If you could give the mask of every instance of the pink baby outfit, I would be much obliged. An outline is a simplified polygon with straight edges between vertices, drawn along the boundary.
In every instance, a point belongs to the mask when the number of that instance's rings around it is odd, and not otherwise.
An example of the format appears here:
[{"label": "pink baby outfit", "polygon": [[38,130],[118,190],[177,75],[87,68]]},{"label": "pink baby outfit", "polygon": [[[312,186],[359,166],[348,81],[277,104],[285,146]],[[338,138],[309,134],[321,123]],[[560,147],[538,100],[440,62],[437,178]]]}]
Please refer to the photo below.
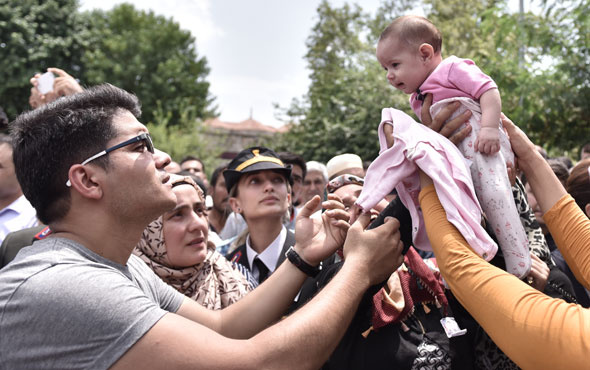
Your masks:
[{"label": "pink baby outfit", "polygon": [[[527,237],[514,202],[506,168],[506,162],[515,163],[508,138],[498,121],[498,128],[501,147],[500,152],[493,155],[486,155],[474,150],[473,146],[481,128],[481,108],[478,101],[482,94],[489,90],[497,87],[494,81],[477,67],[473,61],[452,56],[441,62],[420,87],[420,94],[433,93],[433,105],[430,110],[433,117],[447,104],[454,101],[461,101],[461,107],[453,114],[452,119],[468,109],[472,112],[469,123],[472,127],[471,133],[458,147],[465,158],[469,161],[471,174],[476,193],[485,214],[497,237],[505,259],[507,271],[521,278],[529,274],[531,263]],[[418,93],[413,93],[410,98],[410,103],[417,116],[421,116],[422,101],[418,99]]]},{"label": "pink baby outfit", "polygon": [[[463,97],[478,100],[484,92],[497,87],[494,81],[477,67],[474,62],[468,59],[462,59],[455,56],[450,56],[442,61],[423,83],[420,87],[420,93],[424,95],[430,92],[433,96],[433,104],[445,99],[459,97]],[[422,120],[421,113],[422,101],[418,99],[418,93],[413,93],[410,97],[410,105],[417,116]]]},{"label": "pink baby outfit", "polygon": [[[382,121],[379,127],[380,155],[370,166],[367,172],[363,189],[356,203],[365,211],[370,210],[395,187],[402,202],[408,209],[412,218],[414,247],[424,250],[431,250],[418,200],[420,185],[418,167],[432,178],[438,195],[450,221],[461,233],[476,252],[488,261],[497,253],[497,246],[480,224],[481,218],[481,209],[475,194],[468,166],[456,146],[444,137],[424,126],[415,122],[412,118],[403,112],[392,108],[385,108],[382,112]],[[384,124],[393,124],[394,145],[388,149],[383,131]]]}]

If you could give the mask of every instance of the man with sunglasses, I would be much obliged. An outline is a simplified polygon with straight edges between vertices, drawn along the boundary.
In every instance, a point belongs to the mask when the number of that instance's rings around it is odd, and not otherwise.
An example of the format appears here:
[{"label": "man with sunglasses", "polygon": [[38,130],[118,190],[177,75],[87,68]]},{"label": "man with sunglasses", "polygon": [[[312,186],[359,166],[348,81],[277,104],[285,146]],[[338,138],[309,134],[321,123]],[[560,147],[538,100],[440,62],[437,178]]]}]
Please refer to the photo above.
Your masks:
[{"label": "man with sunglasses", "polygon": [[[147,224],[177,204],[164,168],[170,157],[155,149],[145,126],[138,121],[139,105],[135,97],[111,85],[102,85],[62,99],[20,116],[13,122],[14,159],[17,176],[25,194],[35,208],[41,221],[51,227],[52,235],[24,249],[0,273],[0,369],[27,368],[35,369],[102,368],[128,369],[233,368],[237,366],[256,368],[318,368],[328,357],[342,335],[366,288],[389,275],[401,262],[398,223],[392,220],[379,228],[365,231],[369,217],[363,217],[349,229],[346,239],[338,227],[347,228],[346,213],[335,204],[326,204],[327,212],[315,221],[309,217],[320,201],[317,197],[302,209],[298,225],[298,239],[287,263],[282,264],[268,280],[239,302],[223,310],[209,311],[165,284],[140,259],[130,254]],[[328,286],[302,309],[275,325],[299,290],[308,273],[324,258],[343,243],[347,261]],[[384,247],[382,240],[392,240]]]}]

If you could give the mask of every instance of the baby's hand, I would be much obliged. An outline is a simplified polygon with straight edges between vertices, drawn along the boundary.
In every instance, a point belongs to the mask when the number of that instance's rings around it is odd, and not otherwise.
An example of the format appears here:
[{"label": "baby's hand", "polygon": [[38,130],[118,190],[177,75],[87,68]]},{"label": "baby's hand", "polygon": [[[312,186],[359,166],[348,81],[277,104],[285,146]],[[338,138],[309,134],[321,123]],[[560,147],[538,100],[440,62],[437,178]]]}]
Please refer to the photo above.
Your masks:
[{"label": "baby's hand", "polygon": [[498,128],[482,127],[474,144],[476,151],[478,151],[488,155],[493,154],[499,151],[500,147],[499,140],[499,135]]}]

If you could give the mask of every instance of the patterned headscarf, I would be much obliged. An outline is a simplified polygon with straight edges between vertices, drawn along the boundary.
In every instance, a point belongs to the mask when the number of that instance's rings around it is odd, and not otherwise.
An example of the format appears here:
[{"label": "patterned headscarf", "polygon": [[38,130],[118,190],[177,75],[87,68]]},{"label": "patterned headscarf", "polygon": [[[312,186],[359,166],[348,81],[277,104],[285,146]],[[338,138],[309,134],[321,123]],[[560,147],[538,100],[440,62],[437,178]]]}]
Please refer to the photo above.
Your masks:
[{"label": "patterned headscarf", "polygon": [[[176,289],[209,309],[221,309],[228,306],[242,298],[252,289],[246,277],[239,271],[224,257],[216,251],[214,244],[208,241],[208,250],[205,260],[197,265],[181,268],[172,266],[169,262],[163,232],[163,217],[161,216],[149,224],[143,233],[140,241],[133,252],[143,260],[162,280]],[[201,200],[204,201],[204,194],[190,177],[183,177],[172,181],[172,186],[187,184],[193,186],[198,193]]]}]

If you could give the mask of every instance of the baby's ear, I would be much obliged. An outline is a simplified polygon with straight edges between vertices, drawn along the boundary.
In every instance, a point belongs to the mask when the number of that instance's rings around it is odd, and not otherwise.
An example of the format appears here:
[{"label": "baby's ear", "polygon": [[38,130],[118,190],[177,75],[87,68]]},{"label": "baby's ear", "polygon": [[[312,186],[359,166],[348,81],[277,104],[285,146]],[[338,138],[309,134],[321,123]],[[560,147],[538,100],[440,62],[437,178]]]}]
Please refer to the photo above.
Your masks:
[{"label": "baby's ear", "polygon": [[423,61],[427,61],[431,59],[434,55],[435,54],[434,49],[431,44],[426,43],[422,43],[419,47],[419,54],[420,56]]}]

